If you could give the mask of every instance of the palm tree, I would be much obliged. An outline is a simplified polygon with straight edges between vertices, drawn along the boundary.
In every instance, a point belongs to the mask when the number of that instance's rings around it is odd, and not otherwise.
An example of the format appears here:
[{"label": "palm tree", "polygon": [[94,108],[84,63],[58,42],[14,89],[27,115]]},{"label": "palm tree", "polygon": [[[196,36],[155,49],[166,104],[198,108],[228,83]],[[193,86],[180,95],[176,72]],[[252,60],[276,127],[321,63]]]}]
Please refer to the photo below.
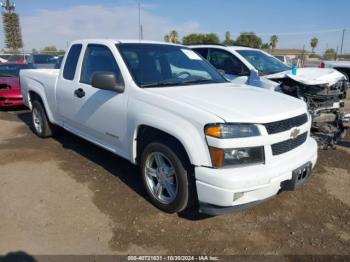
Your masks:
[{"label": "palm tree", "polygon": [[164,42],[170,42],[170,36],[168,34],[164,36]]},{"label": "palm tree", "polygon": [[178,32],[176,30],[172,30],[168,35],[167,33],[164,37],[164,41],[167,42],[169,42],[178,44],[181,42],[178,39],[179,35],[178,37]]},{"label": "palm tree", "polygon": [[234,41],[231,36],[231,34],[228,30],[225,34],[225,39],[222,43],[225,45],[230,46],[234,45]]},{"label": "palm tree", "polygon": [[276,47],[279,40],[277,35],[272,35],[270,39],[272,49],[274,50]]},{"label": "palm tree", "polygon": [[172,43],[180,43],[180,41],[178,39],[178,32],[176,30],[172,30],[169,35],[170,41]]},{"label": "palm tree", "polygon": [[23,47],[22,39],[19,16],[18,14],[14,12],[15,10],[15,5],[8,0],[7,0],[3,3],[1,3],[1,7],[6,10],[2,13],[2,15],[3,23],[6,47],[16,52],[21,48]]},{"label": "palm tree", "polygon": [[317,46],[319,41],[318,38],[315,37],[311,39],[310,44],[312,49],[312,53],[314,53],[314,50]]}]

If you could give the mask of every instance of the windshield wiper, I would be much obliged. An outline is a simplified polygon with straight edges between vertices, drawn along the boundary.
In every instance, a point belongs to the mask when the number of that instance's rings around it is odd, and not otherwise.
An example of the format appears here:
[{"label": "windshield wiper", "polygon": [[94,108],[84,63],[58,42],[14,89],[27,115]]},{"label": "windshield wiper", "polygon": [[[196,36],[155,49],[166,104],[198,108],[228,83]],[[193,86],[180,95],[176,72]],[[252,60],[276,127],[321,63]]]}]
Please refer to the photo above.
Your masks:
[{"label": "windshield wiper", "polygon": [[193,80],[181,81],[171,81],[167,80],[151,83],[141,85],[142,88],[153,87],[158,87],[173,86],[177,86],[193,84],[198,83],[218,83],[217,81],[206,79],[194,79],[196,80],[191,79]]},{"label": "windshield wiper", "polygon": [[200,84],[204,83],[202,84],[207,83],[219,83],[219,82],[209,79],[194,79],[196,80],[191,80],[183,81],[182,84],[196,84],[196,83]]},{"label": "windshield wiper", "polygon": [[172,86],[181,85],[184,83],[177,81],[172,81],[164,80],[166,81],[152,82],[154,83],[142,84],[141,86],[142,88],[153,87],[157,87]]}]

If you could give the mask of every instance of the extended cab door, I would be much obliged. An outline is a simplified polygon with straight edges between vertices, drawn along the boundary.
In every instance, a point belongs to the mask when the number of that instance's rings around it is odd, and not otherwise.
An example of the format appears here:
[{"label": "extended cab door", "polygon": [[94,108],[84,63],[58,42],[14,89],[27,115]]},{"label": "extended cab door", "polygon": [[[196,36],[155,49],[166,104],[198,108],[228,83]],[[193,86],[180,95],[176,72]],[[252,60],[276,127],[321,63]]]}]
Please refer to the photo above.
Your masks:
[{"label": "extended cab door", "polygon": [[57,89],[59,111],[65,128],[95,143],[121,155],[124,155],[125,151],[122,143],[126,133],[126,117],[127,97],[126,93],[119,93],[112,91],[99,89],[92,87],[91,83],[94,73],[99,72],[112,72],[120,84],[125,85],[116,58],[116,49],[114,45],[110,47],[102,44],[88,44],[80,56],[79,63],[81,69],[70,83],[66,81],[59,81],[59,85]]}]

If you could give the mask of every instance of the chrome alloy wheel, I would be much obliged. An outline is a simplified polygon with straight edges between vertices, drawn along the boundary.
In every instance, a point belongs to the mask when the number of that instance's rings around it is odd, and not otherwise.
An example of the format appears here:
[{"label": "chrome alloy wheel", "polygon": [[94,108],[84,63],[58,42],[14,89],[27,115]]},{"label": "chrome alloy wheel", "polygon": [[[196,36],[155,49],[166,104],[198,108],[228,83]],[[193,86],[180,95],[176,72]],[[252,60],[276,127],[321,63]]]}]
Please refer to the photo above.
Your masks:
[{"label": "chrome alloy wheel", "polygon": [[37,133],[41,134],[43,129],[43,121],[42,116],[38,109],[35,106],[33,109],[33,115],[32,113],[34,127],[37,132]]},{"label": "chrome alloy wheel", "polygon": [[175,170],[170,160],[160,152],[154,152],[147,156],[145,164],[144,170],[146,178],[146,183],[149,190],[156,199],[163,204],[167,205],[174,201],[177,195],[178,191],[177,181],[176,176]]}]

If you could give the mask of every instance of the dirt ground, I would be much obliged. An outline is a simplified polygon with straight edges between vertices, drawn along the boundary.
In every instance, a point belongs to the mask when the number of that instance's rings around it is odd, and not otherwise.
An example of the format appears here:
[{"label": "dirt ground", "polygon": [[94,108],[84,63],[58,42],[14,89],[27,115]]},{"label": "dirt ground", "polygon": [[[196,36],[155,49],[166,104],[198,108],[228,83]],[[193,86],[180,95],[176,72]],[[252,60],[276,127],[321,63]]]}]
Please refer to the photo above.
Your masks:
[{"label": "dirt ground", "polygon": [[194,212],[182,215],[164,213],[152,206],[145,195],[137,169],[126,161],[107,152],[66,132],[56,139],[38,139],[30,129],[30,115],[28,111],[0,112],[0,255],[20,250],[32,255],[57,254],[203,254],[221,255],[227,254],[267,254],[292,255],[317,254],[350,255],[350,137],[336,150],[320,151],[318,163],[313,175],[303,188],[295,192],[286,192],[259,206],[237,213],[208,218],[202,217]]}]

